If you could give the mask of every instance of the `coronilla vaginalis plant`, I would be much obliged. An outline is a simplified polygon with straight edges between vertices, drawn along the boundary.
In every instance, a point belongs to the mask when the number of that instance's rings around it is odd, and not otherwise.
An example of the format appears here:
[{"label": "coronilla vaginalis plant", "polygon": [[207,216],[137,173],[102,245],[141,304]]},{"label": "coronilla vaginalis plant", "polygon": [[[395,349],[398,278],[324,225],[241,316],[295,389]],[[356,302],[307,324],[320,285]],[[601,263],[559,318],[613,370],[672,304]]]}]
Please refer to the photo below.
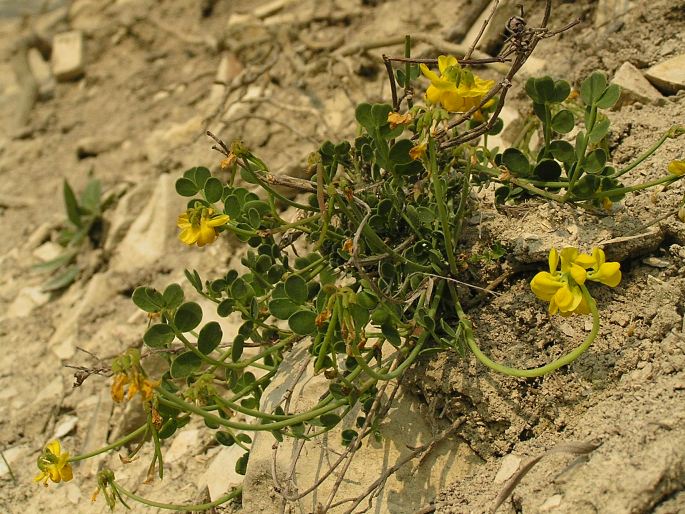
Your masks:
[{"label": "coronilla vaginalis plant", "polygon": [[[38,461],[42,483],[68,481],[78,472],[76,462],[142,439],[155,446],[148,477],[163,476],[163,441],[173,437],[193,418],[200,417],[219,444],[239,447],[245,452],[235,465],[238,473],[246,473],[253,433],[270,432],[276,444],[288,437],[310,440],[331,430],[356,407],[361,406],[352,428],[342,431],[343,442],[353,453],[368,434],[375,434],[384,411],[380,396],[389,382],[396,382],[421,357],[442,351],[469,352],[490,369],[517,377],[540,377],[574,361],[589,347],[598,334],[600,318],[592,292],[599,285],[617,287],[621,279],[620,263],[608,262],[600,247],[586,253],[576,248],[551,249],[548,269],[532,277],[530,292],[549,304],[549,314],[591,316],[594,324],[586,339],[559,359],[534,369],[511,368],[492,361],[479,348],[463,303],[467,296],[465,220],[474,213],[471,191],[494,184],[498,205],[542,199],[606,214],[631,191],[670,184],[683,177],[683,162],[674,162],[660,179],[634,185],[627,174],[655,152],[666,139],[682,135],[683,127],[673,127],[633,162],[619,169],[612,165],[607,140],[611,125],[605,113],[618,100],[620,92],[601,72],[588,76],[575,95],[569,83],[548,77],[532,78],[525,82],[541,137],[536,149],[524,137],[514,148],[489,149],[486,138],[503,128],[499,115],[514,77],[539,42],[559,32],[548,28],[550,1],[539,26],[530,28],[520,16],[509,28],[509,36],[499,56],[488,59],[442,55],[435,59],[411,59],[409,38],[404,57],[384,57],[392,92],[392,103],[357,105],[355,116],[360,130],[353,141],[325,141],[307,162],[310,180],[272,175],[267,164],[239,141],[228,146],[215,136],[216,147],[224,156],[217,174],[202,166],[187,170],[176,182],[176,191],[188,199],[187,208],[178,216],[179,240],[186,245],[202,248],[231,233],[244,245],[243,270],[229,269],[221,276],[201,277],[194,269],[185,272],[194,293],[213,303],[219,316],[239,315],[241,324],[236,334],[226,334],[218,321],[204,321],[205,312],[178,283],[161,290],[139,286],[132,299],[152,320],[142,339],[143,346],[164,357],[169,367],[160,376],[149,376],[140,348],[132,348],[111,363],[112,395],[117,403],[139,398],[148,419],[131,433],[90,454],[71,456],[55,441],[48,443]],[[291,412],[288,399],[271,410],[262,409],[262,395],[276,373],[295,372],[278,367],[294,345],[306,346],[312,371],[328,379],[328,391],[307,411]],[[176,510],[206,510],[240,496],[240,487],[213,502],[196,505],[172,505],[146,499],[124,488],[108,468],[98,473],[97,493],[111,507],[133,501]],[[489,63],[505,64],[509,71],[498,80],[484,78],[473,66]],[[426,96],[414,95],[414,87],[427,87]],[[300,193],[294,196],[282,194],[284,187]],[[498,259],[502,248],[491,251]]]}]

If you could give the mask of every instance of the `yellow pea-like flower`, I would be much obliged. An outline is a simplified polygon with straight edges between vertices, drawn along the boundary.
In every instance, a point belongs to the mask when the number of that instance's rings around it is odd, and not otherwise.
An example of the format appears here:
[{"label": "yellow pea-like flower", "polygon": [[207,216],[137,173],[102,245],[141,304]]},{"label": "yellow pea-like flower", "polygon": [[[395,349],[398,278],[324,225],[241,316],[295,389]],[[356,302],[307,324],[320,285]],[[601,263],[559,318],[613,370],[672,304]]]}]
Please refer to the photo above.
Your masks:
[{"label": "yellow pea-like flower", "polygon": [[38,458],[37,463],[40,473],[33,479],[37,482],[43,482],[46,488],[49,480],[55,483],[70,481],[73,477],[73,473],[72,468],[69,462],[69,453],[62,451],[59,441],[55,440],[48,443]]},{"label": "yellow pea-like flower", "polygon": [[178,238],[185,244],[190,246],[196,244],[201,247],[214,242],[217,237],[217,227],[223,226],[230,220],[229,216],[224,214],[218,215],[214,215],[213,209],[204,207],[196,209],[190,209],[178,216],[177,225],[181,230]]},{"label": "yellow pea-like flower", "polygon": [[685,161],[681,160],[674,160],[669,163],[668,168],[668,172],[676,176],[681,176],[685,175]]}]

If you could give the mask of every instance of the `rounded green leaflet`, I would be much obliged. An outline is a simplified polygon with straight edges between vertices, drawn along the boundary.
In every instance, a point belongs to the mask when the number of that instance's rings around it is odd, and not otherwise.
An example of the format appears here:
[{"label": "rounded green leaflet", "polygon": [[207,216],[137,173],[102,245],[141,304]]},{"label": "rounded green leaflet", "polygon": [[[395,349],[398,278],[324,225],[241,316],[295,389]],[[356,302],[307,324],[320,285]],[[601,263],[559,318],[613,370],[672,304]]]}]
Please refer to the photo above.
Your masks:
[{"label": "rounded green leaflet", "polygon": [[597,102],[604,93],[607,88],[607,80],[605,75],[600,72],[594,72],[581,83],[580,93],[582,101],[587,105],[590,105]]},{"label": "rounded green leaflet", "polygon": [[298,305],[293,302],[289,299],[285,298],[277,298],[269,302],[268,307],[271,314],[277,319],[286,320],[299,309]]},{"label": "rounded green leaflet", "polygon": [[574,146],[569,143],[569,142],[561,140],[555,140],[550,143],[549,148],[554,158],[560,161],[565,163],[569,163],[574,162],[576,157],[575,150]]},{"label": "rounded green leaflet", "polygon": [[209,203],[214,203],[220,201],[222,197],[223,191],[223,186],[220,180],[214,177],[209,177],[206,181],[204,185],[204,191],[205,197]]},{"label": "rounded green leaflet", "polygon": [[570,132],[574,128],[575,124],[574,116],[572,112],[564,109],[558,112],[552,119],[552,129],[557,132],[563,134]]},{"label": "rounded green leaflet", "polygon": [[284,286],[286,295],[294,302],[299,305],[303,304],[307,301],[308,295],[308,289],[306,281],[300,275],[291,275],[286,280]]},{"label": "rounded green leaflet", "polygon": [[221,327],[217,321],[213,321],[206,324],[200,331],[198,335],[198,348],[203,354],[207,355],[210,353],[220,344],[223,334]]},{"label": "rounded green leaflet", "polygon": [[240,336],[236,336],[233,342],[231,349],[231,358],[233,362],[237,362],[241,358],[244,348],[244,338]]},{"label": "rounded green leaflet", "polygon": [[176,431],[178,427],[178,423],[177,423],[176,419],[171,418],[166,420],[158,432],[158,437],[161,439],[165,439],[171,437]]},{"label": "rounded green leaflet", "polygon": [[172,283],[164,290],[163,297],[164,304],[167,309],[174,309],[178,307],[182,303],[184,298],[184,294],[183,290],[179,284]]},{"label": "rounded green leaflet", "polygon": [[597,107],[604,109],[609,109],[613,107],[619,99],[621,94],[621,90],[619,86],[615,84],[610,84],[606,89],[599,99],[596,102]]},{"label": "rounded green leaflet", "polygon": [[538,178],[545,181],[555,181],[560,178],[562,171],[561,167],[557,161],[550,159],[544,159],[539,163],[537,164],[534,170],[534,175]]},{"label": "rounded green leaflet", "polygon": [[606,152],[602,148],[597,148],[588,154],[583,162],[583,168],[587,173],[594,174],[600,173],[606,164],[607,156]]},{"label": "rounded green leaflet", "polygon": [[143,337],[143,340],[146,345],[153,348],[166,348],[174,340],[175,336],[173,329],[168,325],[164,323],[160,323],[152,326],[147,330]]},{"label": "rounded green leaflet", "polygon": [[216,431],[215,438],[218,443],[224,446],[231,446],[235,444],[235,440],[234,436],[230,433],[225,431]]},{"label": "rounded green leaflet", "polygon": [[197,194],[199,190],[193,181],[187,178],[183,177],[177,180],[175,184],[175,188],[177,193],[182,196],[187,197],[191,197]]},{"label": "rounded green leaflet", "polygon": [[177,329],[182,332],[190,332],[198,326],[202,319],[202,309],[196,302],[187,302],[179,307],[174,318],[174,323]]},{"label": "rounded green leaflet", "polygon": [[192,352],[184,352],[176,357],[172,362],[170,369],[171,376],[174,378],[186,378],[195,372],[200,368],[202,361],[199,356]]},{"label": "rounded green leaflet", "polygon": [[144,311],[149,312],[158,312],[164,308],[165,304],[163,297],[157,290],[147,287],[137,287],[132,294],[132,299],[136,306],[137,306]]},{"label": "rounded green leaflet", "polygon": [[502,162],[515,177],[525,177],[529,175],[530,171],[530,165],[527,157],[519,150],[515,148],[507,148],[502,155]]},{"label": "rounded green leaflet", "polygon": [[338,424],[341,419],[338,415],[331,413],[327,413],[320,416],[319,420],[323,426],[329,428],[334,426]]},{"label": "rounded green leaflet", "polygon": [[309,335],[315,333],[317,329],[316,324],[316,314],[312,311],[303,309],[292,314],[288,319],[288,325],[293,332],[299,335]]}]

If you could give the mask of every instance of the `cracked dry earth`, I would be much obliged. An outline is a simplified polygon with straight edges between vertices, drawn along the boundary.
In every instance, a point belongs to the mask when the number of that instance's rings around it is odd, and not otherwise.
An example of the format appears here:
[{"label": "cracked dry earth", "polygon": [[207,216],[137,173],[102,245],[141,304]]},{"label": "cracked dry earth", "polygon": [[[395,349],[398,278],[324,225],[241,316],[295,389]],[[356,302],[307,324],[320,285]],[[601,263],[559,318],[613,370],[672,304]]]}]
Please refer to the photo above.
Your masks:
[{"label": "cracked dry earth", "polygon": [[[77,465],[74,481],[46,490],[32,483],[40,447],[54,436],[78,453],[91,450],[138,425],[137,407],[112,405],[107,377],[93,376],[74,389],[72,365],[89,367],[140,343],[148,320],[129,301],[137,285],[183,282],[182,268],[196,268],[202,275],[214,275],[239,258],[237,241],[225,239],[201,251],[182,247],[176,239],[174,221],[185,202],[174,194],[174,181],[187,167],[218,164],[203,133],[208,127],[228,142],[239,137],[278,173],[298,175],[308,154],[323,140],[354,137],[354,106],[359,102],[389,100],[380,54],[402,52],[398,45],[360,51],[356,45],[407,33],[432,34],[459,42],[480,27],[477,19],[462,27],[474,0],[431,2],[424,0],[304,0],[295,2],[150,0],[84,0],[23,3],[0,1],[0,75],[0,220],[4,245],[0,253],[0,451],[0,513],[105,513],[105,502],[90,503],[97,468],[107,463],[123,482],[148,497],[179,503],[204,501],[233,481],[210,433],[193,423],[166,445],[166,479],[143,486],[150,453],[125,466],[115,454]],[[471,220],[473,244],[487,247],[497,241],[509,251],[509,260],[484,271],[494,277],[525,264],[542,263],[550,246],[605,244],[609,255],[621,260],[624,278],[619,288],[597,292],[603,322],[598,340],[578,362],[543,379],[521,380],[494,375],[470,357],[444,354],[418,364],[403,384],[418,414],[437,429],[463,417],[465,422],[448,444],[461,449],[456,472],[437,474],[440,480],[412,484],[409,476],[403,487],[382,496],[369,512],[414,513],[416,496],[425,513],[487,513],[506,482],[526,460],[571,443],[592,442],[599,447],[583,457],[562,451],[548,454],[524,478],[498,513],[685,513],[685,344],[683,310],[685,295],[685,226],[674,214],[643,228],[676,209],[685,191],[681,181],[669,189],[633,194],[609,217],[538,202],[497,212],[487,192],[478,199],[481,214]],[[580,17],[581,23],[571,31],[541,43],[524,73],[564,78],[576,85],[592,70],[603,70],[612,78],[626,62],[642,72],[685,53],[685,1],[600,1],[554,2],[554,27]],[[469,311],[483,349],[498,360],[519,366],[537,366],[562,354],[589,329],[583,318],[551,319],[527,287],[533,271],[512,273],[492,298]],[[79,191],[92,174],[119,200],[105,215],[106,224],[99,243],[78,257],[82,272],[74,284],[57,294],[40,291],[44,279],[31,266],[57,255],[56,236],[64,220],[61,190],[64,177]],[[652,96],[631,99],[610,113],[612,159],[619,167],[633,160],[673,124],[685,122],[685,94],[655,89]],[[62,81],[40,73],[41,44],[66,31],[78,31],[83,41],[83,65],[79,75]],[[626,177],[629,183],[660,177],[670,160],[684,157],[683,138],[667,141],[657,154]],[[531,110],[518,79],[512,88],[503,140],[512,140]],[[432,56],[450,49],[443,42],[427,40],[416,45],[415,55]],[[248,503],[223,507],[217,511],[257,511]],[[540,2],[526,2],[526,16],[540,16]],[[312,512],[312,506],[287,505],[289,512]],[[28,59],[37,84],[26,77]],[[40,15],[39,4],[54,8]],[[134,513],[157,510],[134,506]],[[35,7],[26,17],[16,13]]]}]

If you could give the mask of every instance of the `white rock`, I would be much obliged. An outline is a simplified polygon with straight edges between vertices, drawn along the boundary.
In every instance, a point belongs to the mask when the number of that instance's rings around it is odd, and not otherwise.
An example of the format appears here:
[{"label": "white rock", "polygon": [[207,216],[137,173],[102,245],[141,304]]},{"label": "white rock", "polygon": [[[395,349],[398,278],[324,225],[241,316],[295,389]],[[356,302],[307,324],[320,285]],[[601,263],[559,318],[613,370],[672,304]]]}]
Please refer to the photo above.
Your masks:
[{"label": "white rock", "polygon": [[72,483],[66,484],[66,492],[68,501],[74,505],[78,505],[82,496],[81,490],[79,488],[75,483],[71,482]]},{"label": "white rock", "polygon": [[79,31],[70,31],[55,35],[53,39],[52,60],[52,70],[55,77],[60,82],[73,80],[78,78],[84,73],[83,34]]},{"label": "white rock", "polygon": [[621,96],[619,102],[615,105],[618,107],[636,102],[647,103],[656,103],[663,100],[661,93],[651,85],[638,69],[629,62],[624,62],[616,72],[612,80],[613,83],[621,87]]},{"label": "white rock", "polygon": [[[109,388],[103,384],[103,379],[92,377],[89,381],[99,380],[97,389],[95,384],[89,384],[93,389],[99,391],[96,395],[87,397],[76,406],[78,417],[77,429],[82,442],[80,449],[83,453],[88,453],[101,447],[107,443],[107,438],[110,431],[110,420],[113,408],[113,402]],[[95,475],[101,462],[107,459],[107,455],[103,454],[81,463],[84,476]]]},{"label": "white rock", "polygon": [[540,507],[540,512],[548,512],[556,509],[561,506],[562,501],[563,497],[559,493],[546,499],[544,503]]},{"label": "white rock", "polygon": [[670,266],[670,262],[668,260],[652,256],[642,259],[642,263],[648,266],[661,269],[666,268]]},{"label": "white rock", "polygon": [[[29,445],[19,445],[2,451],[4,459],[0,458],[0,478],[10,474],[10,467],[16,477],[17,474],[17,469],[13,465],[19,461],[22,456],[26,454],[29,449]],[[10,465],[8,467],[5,461]]]},{"label": "white rock", "polygon": [[46,262],[54,259],[61,255],[64,250],[64,248],[58,244],[49,240],[38,247],[32,252],[33,256],[44,262]]},{"label": "white rock", "polygon": [[125,236],[116,248],[110,264],[111,269],[118,271],[128,271],[132,269],[140,269],[152,264],[165,254],[167,245],[171,240],[175,240],[176,227],[175,220],[185,204],[185,200],[176,193],[174,185],[175,177],[166,174],[160,176],[155,185],[151,194],[145,201],[145,206],[142,212],[136,214]]},{"label": "white rock", "polygon": [[607,24],[626,14],[633,6],[634,1],[628,0],[599,0],[596,8],[594,26],[598,28]]},{"label": "white rock", "polygon": [[5,317],[10,318],[23,317],[28,315],[37,307],[46,304],[50,299],[50,293],[43,292],[40,287],[33,286],[22,288],[16,298],[8,308]]},{"label": "white rock", "polygon": [[34,400],[36,404],[44,400],[48,400],[52,401],[61,400],[64,392],[64,387],[63,380],[61,376],[56,376],[50,383],[38,392]]},{"label": "white rock", "polygon": [[246,452],[237,445],[227,447],[222,447],[212,461],[200,482],[200,490],[206,484],[210,497],[210,501],[213,501],[227,493],[232,487],[239,486],[243,480],[243,476],[235,472],[235,465],[238,459]]},{"label": "white rock", "polygon": [[507,481],[519,468],[520,463],[522,459],[518,456],[513,454],[509,454],[502,458],[500,468],[497,473],[494,479],[494,484],[501,484]]},{"label": "white rock", "polygon": [[93,157],[114,149],[121,145],[122,141],[122,138],[113,136],[101,135],[94,136],[87,136],[80,139],[79,140],[76,145],[76,153],[78,158],[81,159],[88,157]]},{"label": "white rock", "polygon": [[177,148],[188,144],[194,140],[197,136],[203,133],[203,125],[201,116],[196,116],[184,122],[170,124],[169,126],[154,130],[145,140],[145,148],[147,159],[152,163],[158,163],[168,155],[173,150]]},{"label": "white rock", "polygon": [[42,99],[48,99],[53,97],[55,92],[56,82],[51,71],[49,63],[44,60],[40,52],[35,47],[28,50],[28,61],[32,74],[38,85],[39,91],[39,97]]},{"label": "white rock", "polygon": [[655,65],[650,68],[646,71],[645,75],[654,86],[666,94],[674,94],[681,90],[685,89],[685,54],[681,54],[677,56]]},{"label": "white rock", "polygon": [[60,439],[70,433],[76,428],[78,420],[78,416],[66,416],[55,428],[52,439]]},{"label": "white rock", "polygon": [[165,461],[169,463],[173,462],[181,458],[186,457],[194,456],[200,448],[200,443],[201,437],[200,430],[196,429],[190,429],[178,432],[174,437],[171,445],[165,454]]}]

